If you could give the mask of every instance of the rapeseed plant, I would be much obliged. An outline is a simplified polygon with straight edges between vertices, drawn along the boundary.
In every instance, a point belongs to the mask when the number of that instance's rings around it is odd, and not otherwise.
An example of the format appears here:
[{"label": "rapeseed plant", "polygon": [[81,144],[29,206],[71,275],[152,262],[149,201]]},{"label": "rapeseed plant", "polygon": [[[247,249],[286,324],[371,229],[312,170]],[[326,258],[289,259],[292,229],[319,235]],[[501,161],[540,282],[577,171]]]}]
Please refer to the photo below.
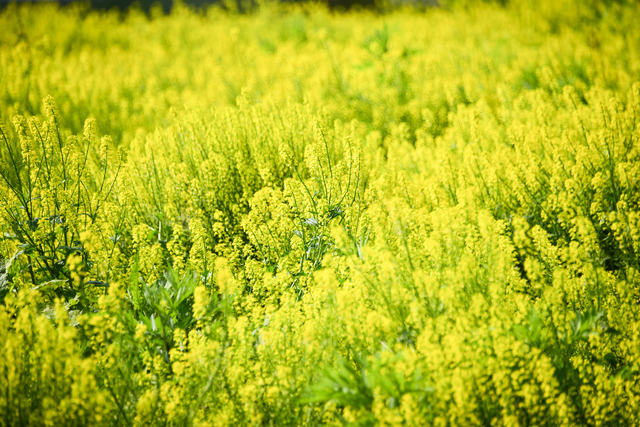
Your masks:
[{"label": "rapeseed plant", "polygon": [[422,11],[400,8],[383,15],[365,11],[336,14],[317,4],[279,5],[267,2],[245,15],[216,6],[197,13],[180,4],[169,15],[88,11],[85,6],[9,4],[0,15],[0,113],[0,425],[222,426],[227,425],[638,425],[640,361],[640,75],[637,3],[513,0],[503,5],[456,1]]}]

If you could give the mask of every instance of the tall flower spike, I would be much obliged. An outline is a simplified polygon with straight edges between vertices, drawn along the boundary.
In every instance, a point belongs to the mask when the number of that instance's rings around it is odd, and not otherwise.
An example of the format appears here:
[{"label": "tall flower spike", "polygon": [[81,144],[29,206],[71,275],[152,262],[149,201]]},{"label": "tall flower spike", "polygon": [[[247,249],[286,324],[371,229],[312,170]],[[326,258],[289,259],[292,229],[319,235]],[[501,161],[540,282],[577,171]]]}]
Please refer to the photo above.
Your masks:
[{"label": "tall flower spike", "polygon": [[44,108],[45,115],[52,121],[58,121],[59,114],[54,99],[51,95],[47,95],[43,100]]}]

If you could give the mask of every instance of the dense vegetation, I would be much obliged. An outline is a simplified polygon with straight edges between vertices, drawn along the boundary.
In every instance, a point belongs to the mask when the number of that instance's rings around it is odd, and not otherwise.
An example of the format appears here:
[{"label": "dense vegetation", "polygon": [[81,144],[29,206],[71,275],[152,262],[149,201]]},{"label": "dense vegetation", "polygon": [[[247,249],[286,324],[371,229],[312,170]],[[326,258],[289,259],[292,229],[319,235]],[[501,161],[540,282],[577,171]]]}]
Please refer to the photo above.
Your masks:
[{"label": "dense vegetation", "polygon": [[640,421],[640,18],[638,3],[555,0],[519,0],[506,5],[462,4],[420,12],[404,9],[381,15],[363,11],[336,15],[317,5],[282,6],[266,3],[253,13],[240,15],[216,7],[196,13],[177,5],[170,15],[89,11],[83,6],[11,5],[0,11],[0,337],[0,426],[293,425],[638,425]]}]

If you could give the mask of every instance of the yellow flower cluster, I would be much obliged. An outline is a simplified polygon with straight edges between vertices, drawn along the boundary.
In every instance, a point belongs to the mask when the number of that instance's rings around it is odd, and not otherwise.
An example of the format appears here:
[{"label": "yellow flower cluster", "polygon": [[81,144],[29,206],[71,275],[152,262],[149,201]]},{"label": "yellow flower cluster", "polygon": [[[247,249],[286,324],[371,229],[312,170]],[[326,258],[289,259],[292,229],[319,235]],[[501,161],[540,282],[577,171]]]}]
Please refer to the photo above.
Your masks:
[{"label": "yellow flower cluster", "polygon": [[417,426],[640,425],[640,397],[640,15],[636,1],[512,0],[498,4],[457,0],[424,10],[402,7],[384,14],[361,11],[337,14],[317,4],[283,5],[265,2],[249,13],[239,14],[227,3],[196,12],[178,4],[170,15],[90,11],[80,5],[12,4],[0,9],[0,269],[0,425],[212,426],[242,425]]}]

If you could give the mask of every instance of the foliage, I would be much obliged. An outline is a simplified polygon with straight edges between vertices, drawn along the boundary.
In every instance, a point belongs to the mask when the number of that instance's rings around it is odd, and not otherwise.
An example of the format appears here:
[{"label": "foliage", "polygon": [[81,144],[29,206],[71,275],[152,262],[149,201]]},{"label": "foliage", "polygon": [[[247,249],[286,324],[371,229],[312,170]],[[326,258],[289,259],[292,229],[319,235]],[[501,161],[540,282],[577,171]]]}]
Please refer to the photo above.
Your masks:
[{"label": "foliage", "polygon": [[637,3],[515,0],[508,2],[447,2],[425,11],[403,7],[382,16],[363,11],[335,14],[320,6],[263,4],[247,15],[214,6],[196,13],[178,4],[171,13],[95,12],[78,5],[11,4],[0,12],[0,85],[0,425],[286,425],[639,425],[640,396],[640,35]]},{"label": "foliage", "polygon": [[95,377],[96,366],[94,358],[80,355],[77,334],[74,327],[70,326],[66,311],[59,303],[45,314],[39,312],[42,308],[34,294],[23,292],[17,297],[11,295],[6,299],[0,313],[0,336],[2,344],[0,348],[0,387],[2,394],[0,401],[0,425],[6,426],[27,425],[45,426],[50,425],[80,426],[90,424],[104,424],[109,418],[109,403],[105,392],[98,390]]}]

